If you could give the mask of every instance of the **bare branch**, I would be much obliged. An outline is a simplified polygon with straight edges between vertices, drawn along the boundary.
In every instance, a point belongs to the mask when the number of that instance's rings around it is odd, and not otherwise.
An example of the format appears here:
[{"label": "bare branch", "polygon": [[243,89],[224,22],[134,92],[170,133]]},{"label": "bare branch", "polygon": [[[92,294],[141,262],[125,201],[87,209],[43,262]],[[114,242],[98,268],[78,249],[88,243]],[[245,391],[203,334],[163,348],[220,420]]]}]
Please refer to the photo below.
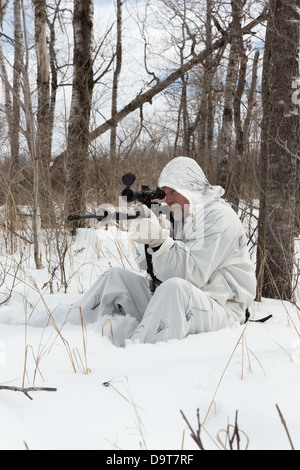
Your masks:
[{"label": "bare branch", "polygon": [[48,388],[32,387],[26,388],[10,386],[4,386],[0,385],[0,390],[5,390],[9,391],[20,392],[24,394],[31,400],[33,400],[33,399],[29,394],[28,392],[44,391],[49,392],[55,392],[58,390],[55,388]]},{"label": "bare branch", "polygon": [[276,403],[276,407],[280,417],[282,423],[284,427],[288,437],[292,450],[296,450],[295,449],[292,441],[286,424],[285,419],[284,419],[280,409],[279,408],[279,407]]}]

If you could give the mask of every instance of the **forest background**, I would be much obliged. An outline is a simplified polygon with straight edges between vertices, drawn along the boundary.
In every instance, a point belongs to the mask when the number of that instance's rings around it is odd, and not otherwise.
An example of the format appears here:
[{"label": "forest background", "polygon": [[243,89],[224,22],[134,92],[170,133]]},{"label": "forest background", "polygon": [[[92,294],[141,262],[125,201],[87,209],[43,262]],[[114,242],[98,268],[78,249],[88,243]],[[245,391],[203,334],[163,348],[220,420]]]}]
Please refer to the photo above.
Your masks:
[{"label": "forest background", "polygon": [[[67,288],[63,264],[70,244],[70,232],[75,235],[77,227],[68,225],[67,216],[71,213],[95,212],[100,203],[117,203],[122,187],[121,176],[129,170],[137,175],[137,184],[156,185],[159,172],[171,158],[182,154],[197,160],[212,183],[223,185],[227,198],[237,212],[243,203],[243,213],[255,219],[254,204],[259,203],[259,214],[250,237],[256,250],[257,298],[262,296],[294,301],[300,263],[295,256],[295,238],[299,236],[300,203],[299,136],[300,81],[299,74],[299,5],[297,0],[254,1],[250,0],[121,0],[111,1],[73,0],[0,0],[1,39],[0,60],[1,88],[1,129],[0,188],[1,219],[5,248],[10,255],[18,250],[20,239],[33,245],[36,269],[48,266],[49,274]],[[50,255],[42,258],[40,228],[46,231]],[[53,264],[53,251],[57,262]]]}]

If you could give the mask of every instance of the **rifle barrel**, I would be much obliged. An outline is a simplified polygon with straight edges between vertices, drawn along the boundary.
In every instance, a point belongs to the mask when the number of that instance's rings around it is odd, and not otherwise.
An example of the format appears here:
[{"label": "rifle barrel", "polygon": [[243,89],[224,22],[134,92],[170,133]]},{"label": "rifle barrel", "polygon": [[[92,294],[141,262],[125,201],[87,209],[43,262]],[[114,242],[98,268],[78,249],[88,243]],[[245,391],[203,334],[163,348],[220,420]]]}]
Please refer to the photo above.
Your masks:
[{"label": "rifle barrel", "polygon": [[103,215],[91,214],[83,214],[85,215],[73,214],[68,216],[68,220],[71,221],[76,221],[86,219],[97,219],[100,221],[106,217],[108,216],[108,212],[106,210]]},{"label": "rifle barrel", "polygon": [[113,219],[118,222],[121,220],[126,220],[135,219],[139,217],[141,212],[137,211],[135,215],[131,214],[128,214],[116,211],[115,213],[109,214],[109,212],[108,211],[104,211],[103,215],[91,214],[86,214],[82,215],[78,214],[72,214],[68,216],[68,220],[71,222],[80,220],[89,219],[97,219],[98,221],[102,221],[102,220],[107,218],[107,222],[108,220]]}]

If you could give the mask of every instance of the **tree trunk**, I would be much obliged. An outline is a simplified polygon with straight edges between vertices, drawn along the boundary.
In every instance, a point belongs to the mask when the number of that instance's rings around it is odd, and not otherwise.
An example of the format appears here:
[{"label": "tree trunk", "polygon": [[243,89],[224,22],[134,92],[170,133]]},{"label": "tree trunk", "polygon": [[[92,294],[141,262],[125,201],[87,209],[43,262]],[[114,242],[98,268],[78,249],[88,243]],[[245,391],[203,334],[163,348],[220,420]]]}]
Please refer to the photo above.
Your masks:
[{"label": "tree trunk", "polygon": [[28,126],[28,140],[34,174],[34,178],[32,200],[32,224],[33,234],[34,256],[36,269],[41,269],[43,268],[39,243],[39,226],[38,201],[39,179],[39,164],[36,147],[35,127],[29,79],[29,50],[27,36],[27,31],[24,7],[23,0],[21,0],[21,7],[23,20],[25,52],[25,62],[22,68],[24,95],[24,105],[26,117],[26,121]]},{"label": "tree trunk", "polygon": [[259,224],[259,256],[257,270],[259,274],[259,293],[265,297],[279,298],[291,301],[293,288],[294,236],[294,229],[296,186],[296,160],[288,152],[297,153],[299,144],[299,113],[295,114],[292,99],[292,84],[295,78],[299,76],[299,10],[297,0],[272,0],[270,4],[270,12],[266,42],[264,65],[263,95],[264,103],[261,178],[261,210]]},{"label": "tree trunk", "polygon": [[[12,87],[7,76],[5,58],[2,49],[0,50],[1,62],[1,72],[5,93],[5,108],[11,152],[10,170],[7,176],[11,186],[7,192],[11,226],[13,231],[16,218],[15,213],[19,198],[19,191],[18,184],[20,165],[20,145],[19,141],[20,123],[20,101],[21,79],[23,54],[22,35],[20,12],[20,0],[14,0],[14,57],[13,76]],[[3,2],[0,8],[1,23],[9,2]]]},{"label": "tree trunk", "polygon": [[[213,93],[213,80],[215,72],[213,65],[213,59],[209,56],[205,62],[205,67],[203,79],[203,94],[201,100],[202,115],[199,127],[199,135],[198,154],[196,159],[201,166],[205,174],[207,175],[209,180],[213,177],[212,164],[212,155],[214,126],[214,118],[213,101],[212,97]],[[205,43],[208,50],[212,45],[212,18],[213,0],[206,0],[206,26],[205,24],[206,34]]]},{"label": "tree trunk", "polygon": [[[242,183],[241,178],[243,173],[244,163],[244,128],[242,124],[241,111],[242,101],[242,97],[244,93],[246,79],[246,75],[248,59],[244,49],[241,54],[239,77],[237,88],[235,92],[234,103],[234,116],[235,138],[235,151],[233,152],[232,167],[232,173],[231,184],[229,190],[228,199],[232,204],[235,211],[238,212],[240,197],[241,197]],[[243,39],[241,35],[240,40],[240,46],[243,50]]]},{"label": "tree trunk", "polygon": [[50,174],[51,150],[51,132],[52,128],[51,124],[50,103],[50,83],[49,62],[46,33],[47,17],[47,11],[46,0],[33,0],[35,11],[35,35],[37,62],[37,78],[38,100],[37,123],[37,140],[36,144],[37,156],[39,163],[39,202],[42,222],[45,227],[51,227],[55,226],[56,221],[52,197]]},{"label": "tree trunk", "polygon": [[115,188],[116,178],[117,156],[117,127],[118,123],[116,118],[117,114],[118,94],[118,89],[119,79],[121,71],[122,65],[122,8],[123,0],[117,0],[117,34],[116,57],[116,63],[113,80],[112,100],[111,109],[111,117],[114,123],[111,129],[110,142],[110,157],[112,173],[112,187]]},{"label": "tree trunk", "polygon": [[262,98],[263,116],[261,134],[261,156],[259,165],[260,173],[260,207],[258,223],[257,259],[256,271],[257,283],[257,300],[261,301],[262,294],[264,283],[264,277],[267,253],[266,249],[267,229],[266,210],[267,212],[266,201],[266,192],[268,187],[269,171],[269,160],[268,156],[269,152],[270,138],[269,130],[270,126],[271,111],[270,88],[270,69],[272,49],[272,44],[275,34],[274,27],[271,16],[271,8],[267,25],[265,41],[265,47],[263,61],[262,86]]},{"label": "tree trunk", "polygon": [[250,130],[251,121],[254,107],[256,103],[256,98],[257,82],[258,78],[257,74],[258,70],[258,64],[260,55],[259,51],[256,51],[254,58],[252,69],[252,78],[251,85],[248,96],[248,100],[247,111],[243,127],[243,145],[244,149],[246,149],[248,142]]},{"label": "tree trunk", "polygon": [[50,98],[49,123],[50,127],[49,132],[50,142],[49,144],[51,150],[52,148],[53,132],[55,115],[56,103],[56,97],[58,86],[57,70],[56,61],[56,55],[55,46],[56,38],[55,29],[57,17],[59,13],[59,10],[60,0],[57,5],[53,19],[51,23],[48,18],[47,21],[50,33],[49,44],[49,62],[51,74],[51,87]]},{"label": "tree trunk", "polygon": [[218,156],[218,169],[217,174],[218,182],[227,192],[229,183],[228,178],[228,173],[229,163],[232,151],[232,138],[234,111],[234,99],[241,53],[242,53],[240,46],[240,39],[242,35],[241,22],[242,10],[241,6],[242,0],[231,0],[233,21],[232,22],[232,36],[225,89],[224,106],[221,133],[219,141]]},{"label": "tree trunk", "polygon": [[[20,141],[19,137],[20,131],[20,115],[21,101],[20,97],[21,87],[21,81],[23,57],[23,38],[21,22],[21,9],[20,0],[14,0],[14,37],[15,41],[14,56],[13,89],[13,122],[11,126],[11,181],[15,181],[20,171]],[[18,204],[19,194],[17,183],[13,186],[12,191],[16,204]]]},{"label": "tree trunk", "polygon": [[73,21],[74,37],[74,70],[71,108],[69,122],[69,128],[67,146],[67,197],[66,204],[68,213],[80,213],[85,211],[85,204],[86,180],[88,161],[89,131],[90,115],[94,83],[93,78],[93,60],[92,56],[93,46],[93,17],[94,9],[92,0],[74,0],[74,17]]},{"label": "tree trunk", "polygon": [[1,29],[3,25],[3,20],[6,13],[9,2],[9,0],[0,0],[0,25]]}]

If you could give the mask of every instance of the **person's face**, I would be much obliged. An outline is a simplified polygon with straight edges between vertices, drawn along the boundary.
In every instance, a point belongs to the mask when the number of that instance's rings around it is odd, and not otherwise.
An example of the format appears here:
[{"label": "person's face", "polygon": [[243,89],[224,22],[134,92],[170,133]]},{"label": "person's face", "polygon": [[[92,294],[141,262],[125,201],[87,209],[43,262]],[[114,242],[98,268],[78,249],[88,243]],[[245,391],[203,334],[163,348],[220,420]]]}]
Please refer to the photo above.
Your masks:
[{"label": "person's face", "polygon": [[185,219],[189,213],[189,201],[182,195],[173,189],[169,187],[165,187],[161,188],[165,191],[166,195],[165,200],[170,209],[172,214],[175,219]]}]

